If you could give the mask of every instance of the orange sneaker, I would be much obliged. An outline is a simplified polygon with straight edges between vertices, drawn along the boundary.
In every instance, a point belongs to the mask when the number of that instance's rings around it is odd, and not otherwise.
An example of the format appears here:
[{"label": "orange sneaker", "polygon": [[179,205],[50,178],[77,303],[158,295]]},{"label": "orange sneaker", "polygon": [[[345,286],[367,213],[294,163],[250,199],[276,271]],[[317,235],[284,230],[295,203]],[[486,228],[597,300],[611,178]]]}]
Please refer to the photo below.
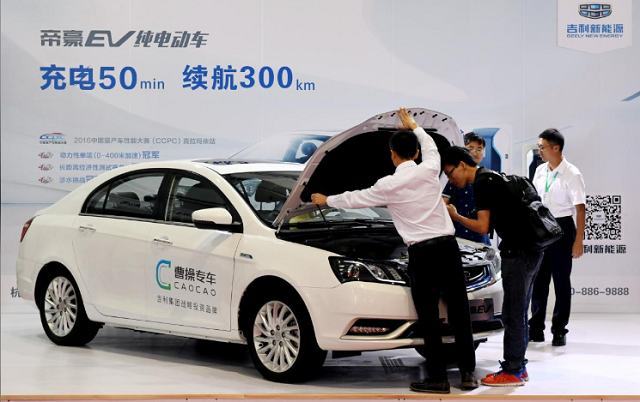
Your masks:
[{"label": "orange sneaker", "polygon": [[516,374],[508,374],[501,370],[497,372],[488,375],[483,379],[481,381],[482,384],[488,386],[500,387],[517,386],[524,386],[525,382],[524,375],[526,371]]}]

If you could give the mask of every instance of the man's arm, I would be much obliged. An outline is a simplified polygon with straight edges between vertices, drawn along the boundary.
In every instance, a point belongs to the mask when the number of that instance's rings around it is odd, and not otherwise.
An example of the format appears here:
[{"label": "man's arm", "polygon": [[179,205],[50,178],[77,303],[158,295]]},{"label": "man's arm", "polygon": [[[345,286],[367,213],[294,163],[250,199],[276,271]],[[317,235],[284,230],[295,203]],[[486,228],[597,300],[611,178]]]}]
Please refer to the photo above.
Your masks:
[{"label": "man's arm", "polygon": [[398,128],[400,129],[411,129],[417,137],[421,147],[422,159],[422,165],[430,167],[440,171],[440,155],[434,140],[420,127],[417,124],[411,115],[407,111],[405,108],[400,108],[398,112],[399,117],[404,126]]},{"label": "man's arm", "polygon": [[583,244],[585,225],[586,213],[585,204],[580,204],[575,206],[576,210],[576,224],[577,228],[576,237],[573,246],[572,254],[575,259],[579,258],[583,255],[584,249]]},{"label": "man's arm", "polygon": [[568,185],[571,194],[571,198],[576,210],[576,222],[577,232],[572,251],[573,258],[580,258],[583,254],[583,244],[585,225],[586,210],[585,208],[586,200],[585,183],[581,174],[577,174],[570,179]]},{"label": "man's arm", "polygon": [[323,194],[317,193],[312,194],[311,199],[314,204],[321,206],[327,205],[332,207],[353,209],[380,206],[383,206],[387,204],[386,197],[382,189],[383,184],[379,180],[375,185],[367,189],[356,191],[351,191],[340,194],[327,197]]},{"label": "man's arm", "polygon": [[447,204],[447,209],[449,213],[452,220],[459,223],[469,229],[481,234],[488,234],[490,225],[490,210],[484,210],[478,211],[478,219],[472,219],[462,216],[458,214],[456,208],[452,204]]}]

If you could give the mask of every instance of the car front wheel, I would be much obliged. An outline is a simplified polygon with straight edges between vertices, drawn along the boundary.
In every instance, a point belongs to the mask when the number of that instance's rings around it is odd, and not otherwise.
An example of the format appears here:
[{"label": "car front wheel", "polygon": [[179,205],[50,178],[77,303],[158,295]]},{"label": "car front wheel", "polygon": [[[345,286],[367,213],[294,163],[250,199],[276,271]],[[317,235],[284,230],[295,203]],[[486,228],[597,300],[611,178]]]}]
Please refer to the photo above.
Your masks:
[{"label": "car front wheel", "polygon": [[269,380],[278,382],[293,383],[306,380],[318,372],[322,366],[326,357],[326,351],[321,350],[317,344],[311,320],[302,300],[296,295],[285,293],[278,296],[264,297],[255,300],[250,311],[251,317],[251,326],[246,333],[251,357],[255,365],[261,374]]},{"label": "car front wheel", "polygon": [[45,332],[51,341],[61,346],[81,346],[91,341],[96,335],[100,328],[100,324],[92,322],[87,318],[77,286],[70,274],[63,272],[59,272],[51,276],[46,282],[46,287],[40,296],[40,318]]}]

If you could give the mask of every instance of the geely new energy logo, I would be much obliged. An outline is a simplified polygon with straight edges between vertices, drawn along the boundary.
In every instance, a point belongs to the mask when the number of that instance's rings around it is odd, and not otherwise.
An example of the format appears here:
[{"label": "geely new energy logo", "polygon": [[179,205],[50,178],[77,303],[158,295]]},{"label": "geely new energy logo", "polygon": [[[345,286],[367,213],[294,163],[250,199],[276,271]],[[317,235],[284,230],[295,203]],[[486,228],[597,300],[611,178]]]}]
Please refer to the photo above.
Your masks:
[{"label": "geely new energy logo", "polygon": [[171,285],[172,284],[163,282],[161,278],[161,269],[165,268],[170,269],[171,269],[171,261],[163,260],[162,260],[157,264],[156,271],[156,280],[160,288],[164,289],[165,290],[171,290]]},{"label": "geely new energy logo", "polygon": [[584,17],[592,19],[597,19],[604,18],[610,16],[612,12],[612,8],[610,4],[579,4],[579,14]]}]

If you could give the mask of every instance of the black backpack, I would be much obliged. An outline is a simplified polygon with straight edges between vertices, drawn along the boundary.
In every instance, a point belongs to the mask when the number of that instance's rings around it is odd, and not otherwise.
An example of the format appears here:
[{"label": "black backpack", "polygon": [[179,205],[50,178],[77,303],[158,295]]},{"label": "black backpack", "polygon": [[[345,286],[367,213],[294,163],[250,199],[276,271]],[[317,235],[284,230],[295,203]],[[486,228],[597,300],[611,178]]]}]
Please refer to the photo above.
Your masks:
[{"label": "black backpack", "polygon": [[563,234],[562,229],[547,207],[541,201],[541,199],[531,181],[527,178],[515,175],[507,175],[503,173],[498,173],[490,170],[480,175],[491,175],[502,180],[509,192],[518,203],[517,212],[512,221],[514,229],[512,232],[516,239],[509,239],[528,249],[541,251],[545,249],[560,238]]}]

